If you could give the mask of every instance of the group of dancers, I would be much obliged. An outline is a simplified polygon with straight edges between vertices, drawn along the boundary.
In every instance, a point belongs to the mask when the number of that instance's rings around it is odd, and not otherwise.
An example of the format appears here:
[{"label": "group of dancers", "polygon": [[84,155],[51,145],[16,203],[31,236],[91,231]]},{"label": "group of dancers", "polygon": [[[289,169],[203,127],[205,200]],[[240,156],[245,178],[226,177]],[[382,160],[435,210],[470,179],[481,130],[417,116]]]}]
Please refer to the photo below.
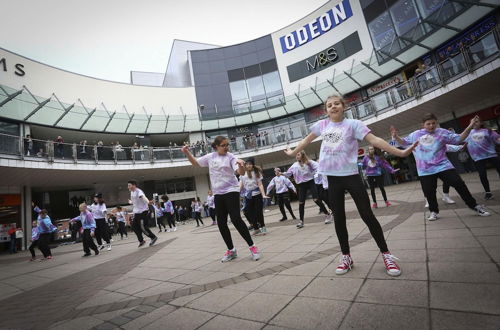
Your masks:
[{"label": "group of dancers", "polygon": [[[396,129],[391,129],[392,139],[407,149],[399,149],[373,134],[362,121],[344,118],[345,102],[341,96],[329,96],[325,103],[327,118],[316,122],[311,128],[311,132],[294,149],[286,148],[285,154],[297,160],[284,174],[279,168],[275,169],[275,175],[265,191],[262,182],[262,169],[256,165],[253,159],[242,161],[229,152],[229,139],[223,136],[216,137],[211,145],[215,151],[196,159],[186,145],[182,149],[193,166],[208,167],[212,190],[207,201],[212,219],[216,223],[227,248],[221,260],[226,262],[238,257],[228,225],[228,216],[238,232],[248,245],[251,258],[259,261],[261,253],[255,244],[248,228],[241,217],[240,208],[240,194],[242,190],[246,203],[244,213],[256,233],[267,233],[263,215],[263,201],[274,188],[283,221],[287,220],[286,207],[292,218],[296,219],[289,201],[289,189],[299,194],[299,220],[296,228],[304,228],[304,213],[306,196],[309,191],[314,201],[325,216],[325,223],[329,223],[333,214],[335,229],[342,253],[335,274],[342,275],[351,270],[354,264],[350,251],[345,209],[345,192],[350,194],[363,221],[367,226],[380,251],[387,274],[391,276],[400,276],[401,269],[388,247],[380,224],[371,209],[378,207],[374,190],[377,185],[381,190],[386,206],[391,205],[383,188],[382,167],[392,173],[396,172],[374,148],[380,149],[399,157],[406,157],[413,152],[424,195],[429,204],[430,215],[427,220],[437,220],[439,212],[436,197],[437,178],[441,179],[443,183],[455,188],[468,207],[481,216],[490,216],[489,212],[473,198],[464,182],[446,156],[446,145],[458,145],[467,140],[470,154],[476,164],[485,192],[485,199],[493,198],[486,175],[485,162],[492,161],[500,176],[500,162],[493,147],[500,142],[500,134],[482,127],[479,119],[476,115],[461,135],[437,127],[437,118],[432,114],[426,114],[422,119],[422,128],[403,138],[399,137]],[[102,244],[97,237],[102,235],[110,251],[112,245],[99,227],[105,207],[98,201],[89,208],[84,204],[80,205],[80,216],[74,219],[82,222],[85,256],[90,255],[90,249],[98,254]],[[157,238],[146,225],[149,201],[135,181],[128,181],[128,188],[131,194],[130,202],[133,206],[134,219],[133,228],[139,241],[139,247],[145,244],[143,233],[151,239],[150,246],[155,244]],[[362,140],[371,145],[362,163],[369,181],[373,202],[372,206],[358,169],[358,140]],[[309,159],[303,149],[320,135],[322,139],[318,162]],[[42,210],[38,221],[39,235],[46,234],[46,211]],[[173,215],[173,208],[168,199],[162,197],[167,220]],[[289,179],[292,175],[298,187],[298,192]],[[93,241],[93,235],[98,239],[98,246]]]}]

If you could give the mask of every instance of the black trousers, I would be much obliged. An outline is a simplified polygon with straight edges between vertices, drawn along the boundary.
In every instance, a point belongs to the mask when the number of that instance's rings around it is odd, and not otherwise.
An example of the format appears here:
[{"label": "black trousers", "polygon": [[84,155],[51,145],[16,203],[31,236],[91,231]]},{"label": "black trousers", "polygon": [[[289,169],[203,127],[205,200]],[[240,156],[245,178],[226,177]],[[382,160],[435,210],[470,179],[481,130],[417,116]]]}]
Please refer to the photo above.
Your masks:
[{"label": "black trousers", "polygon": [[295,216],[291,207],[290,201],[289,199],[289,195],[288,191],[283,193],[276,193],[276,197],[279,207],[281,214],[282,212],[283,219],[287,219],[287,217],[284,206],[287,208],[293,219]]},{"label": "black trousers", "polygon": [[103,240],[108,244],[110,244],[110,239],[109,228],[104,218],[99,218],[101,219],[95,219],[96,224],[95,235],[96,240],[98,245],[102,245],[102,240]]},{"label": "black trousers", "polygon": [[91,230],[89,229],[84,229],[83,232],[83,239],[82,241],[83,245],[83,249],[85,253],[85,254],[89,254],[91,249],[96,252],[98,251],[98,249],[91,235]]},{"label": "black trousers", "polygon": [[166,226],[164,222],[166,217],[166,215],[164,215],[162,216],[157,218],[158,226],[161,232],[161,230],[162,225],[165,230],[166,228]]},{"label": "black trousers", "polygon": [[201,217],[201,212],[194,212],[194,216],[197,223],[197,226],[199,226],[199,222],[201,222],[202,226],[204,224]]},{"label": "black trousers", "polygon": [[167,222],[169,226],[169,228],[172,228],[176,226],[175,217],[173,214],[167,213],[166,212],[166,216]]},{"label": "black trousers", "polygon": [[35,253],[35,249],[34,248],[38,246],[38,240],[34,240],[36,241],[32,241],[29,247],[29,250],[32,256],[32,258],[35,258],[36,257]]},{"label": "black trousers", "polygon": [[319,199],[323,202],[332,210],[332,205],[331,207],[330,201],[328,195],[328,190],[324,189],[322,184],[316,184],[316,186],[318,193]]},{"label": "black trousers", "polygon": [[303,182],[298,185],[299,205],[299,211],[300,221],[304,221],[305,202],[308,190],[310,190],[314,201],[319,207],[324,214],[329,214],[323,203],[319,199],[318,192],[315,184],[313,179],[309,180],[310,181]]},{"label": "black trousers", "polygon": [[120,222],[119,220],[118,225],[118,233],[120,233],[122,239],[124,235],[127,237],[128,237],[127,231],[126,229],[125,222]]},{"label": "black trousers", "polygon": [[429,211],[439,213],[439,210],[436,196],[437,180],[438,178],[442,180],[443,183],[455,188],[459,195],[469,208],[474,209],[477,204],[475,199],[472,196],[465,183],[458,174],[455,169],[450,169],[434,174],[430,175],[420,176],[420,180],[422,188],[424,195],[427,200],[429,204]]},{"label": "black trousers", "polygon": [[134,214],[133,229],[136,235],[139,242],[144,242],[143,233],[148,237],[152,239],[156,238],[156,235],[153,234],[147,225],[147,223],[149,220],[148,211],[143,211],[145,212]]},{"label": "black trousers", "polygon": [[373,203],[377,203],[376,200],[375,187],[376,189],[377,185],[382,193],[383,198],[387,203],[387,198],[385,189],[384,188],[384,179],[382,175],[378,176],[367,176],[368,181],[370,188]]},{"label": "black trousers", "polygon": [[50,239],[52,235],[52,233],[43,233],[39,235],[38,244],[39,249],[42,253],[44,257],[45,258],[52,255],[51,252],[49,245]]},{"label": "black trousers", "polygon": [[249,221],[252,225],[254,229],[259,229],[257,228],[265,227],[263,211],[263,199],[260,193],[258,195],[254,196],[250,199],[246,199],[246,211],[245,213]]},{"label": "black trousers", "polygon": [[213,221],[214,223],[216,220],[216,213],[215,208],[210,208],[209,206],[209,214]]},{"label": "black trousers", "polygon": [[496,169],[499,176],[500,176],[500,158],[498,157],[494,157],[490,158],[484,159],[474,162],[475,166],[478,171],[480,179],[481,182],[486,193],[487,192],[491,192],[489,182],[487,177],[486,164],[488,161],[491,162]]},{"label": "black trousers", "polygon": [[333,207],[333,212],[336,232],[341,248],[342,254],[349,254],[350,252],[348,233],[346,224],[345,205],[345,190],[349,192],[356,205],[358,211],[363,221],[367,226],[381,252],[387,252],[388,250],[382,229],[378,221],[370,208],[370,201],[364,185],[359,174],[348,176],[328,176],[329,192],[330,202]]},{"label": "black trousers", "polygon": [[240,210],[240,197],[238,192],[230,192],[222,195],[215,195],[215,206],[219,230],[228,249],[233,249],[234,247],[230,231],[227,224],[228,216],[229,215],[232,223],[249,246],[254,245],[249,231],[241,217]]}]

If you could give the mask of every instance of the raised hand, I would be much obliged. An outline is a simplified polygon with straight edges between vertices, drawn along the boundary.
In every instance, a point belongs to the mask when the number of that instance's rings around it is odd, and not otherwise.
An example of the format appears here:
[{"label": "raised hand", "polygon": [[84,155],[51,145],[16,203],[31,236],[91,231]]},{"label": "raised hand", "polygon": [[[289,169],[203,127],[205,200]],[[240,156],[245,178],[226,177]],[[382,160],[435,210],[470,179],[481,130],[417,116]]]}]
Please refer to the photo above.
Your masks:
[{"label": "raised hand", "polygon": [[182,152],[187,155],[190,151],[189,150],[189,146],[185,145],[181,148],[181,150]]},{"label": "raised hand", "polygon": [[414,143],[409,147],[401,151],[400,157],[406,157],[411,154],[413,150],[417,147],[418,143],[418,141],[417,141]]},{"label": "raised hand", "polygon": [[284,150],[284,153],[289,156],[293,156],[293,150],[288,147]]}]

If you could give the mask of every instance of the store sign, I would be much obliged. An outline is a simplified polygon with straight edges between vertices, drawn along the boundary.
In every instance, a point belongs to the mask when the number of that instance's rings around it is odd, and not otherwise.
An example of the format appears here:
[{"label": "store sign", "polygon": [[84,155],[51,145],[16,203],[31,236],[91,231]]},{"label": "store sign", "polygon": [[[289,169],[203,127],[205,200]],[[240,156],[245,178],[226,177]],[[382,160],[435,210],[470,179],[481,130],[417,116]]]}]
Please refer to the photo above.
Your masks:
[{"label": "store sign", "polygon": [[311,41],[334,28],[349,18],[353,16],[352,9],[348,0],[343,0],[342,2],[337,4],[331,9],[302,27],[279,38],[283,53],[293,50]]},{"label": "store sign", "polygon": [[362,48],[358,33],[354,32],[349,36],[324,50],[309,57],[303,60],[293,64],[287,67],[288,75],[291,82],[295,81],[316,73],[329,67],[343,60],[361,50]]},{"label": "store sign", "polygon": [[379,93],[387,89],[395,86],[402,82],[403,82],[404,79],[402,74],[401,73],[394,76],[379,83],[368,88],[367,91],[368,95],[371,96]]},{"label": "store sign", "polygon": [[11,63],[8,63],[6,58],[1,58],[0,61],[0,70],[3,70],[3,72],[8,72],[13,70],[15,75],[19,76],[23,76],[25,75],[24,66],[23,64],[17,63],[11,66],[9,64]]}]

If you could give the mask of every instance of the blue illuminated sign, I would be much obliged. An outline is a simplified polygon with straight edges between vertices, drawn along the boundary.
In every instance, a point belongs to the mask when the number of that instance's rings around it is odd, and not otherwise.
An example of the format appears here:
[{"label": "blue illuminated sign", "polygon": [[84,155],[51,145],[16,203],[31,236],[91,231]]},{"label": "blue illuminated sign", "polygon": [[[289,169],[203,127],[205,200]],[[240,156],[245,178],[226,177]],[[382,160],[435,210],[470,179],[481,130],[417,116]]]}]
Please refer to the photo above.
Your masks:
[{"label": "blue illuminated sign", "polygon": [[293,31],[282,37],[280,37],[280,43],[282,48],[282,52],[285,53],[299,47],[329,31],[352,16],[352,9],[348,0],[344,0],[340,3],[336,4],[333,8],[297,30]]}]

